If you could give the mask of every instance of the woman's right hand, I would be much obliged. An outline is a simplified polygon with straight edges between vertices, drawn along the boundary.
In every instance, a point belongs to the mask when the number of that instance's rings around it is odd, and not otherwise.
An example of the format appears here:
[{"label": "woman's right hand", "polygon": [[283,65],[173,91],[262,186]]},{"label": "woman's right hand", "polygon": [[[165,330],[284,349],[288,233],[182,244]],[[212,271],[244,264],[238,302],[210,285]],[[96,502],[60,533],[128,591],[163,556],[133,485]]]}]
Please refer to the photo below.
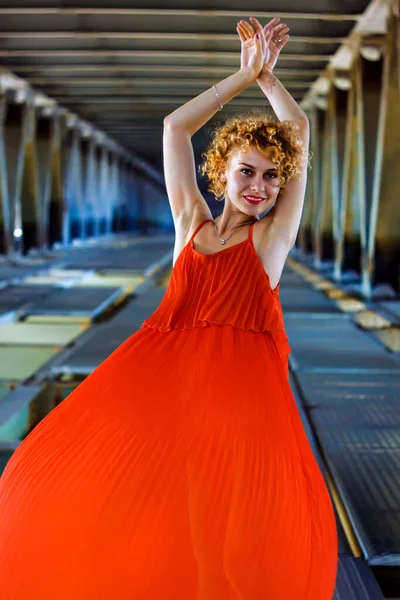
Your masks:
[{"label": "woman's right hand", "polygon": [[268,51],[270,39],[272,36],[272,31],[267,33],[265,36],[257,32],[254,36],[245,35],[243,27],[239,22],[237,30],[241,40],[241,70],[248,72],[249,76],[253,82],[255,81],[259,75],[268,57],[266,55]]}]

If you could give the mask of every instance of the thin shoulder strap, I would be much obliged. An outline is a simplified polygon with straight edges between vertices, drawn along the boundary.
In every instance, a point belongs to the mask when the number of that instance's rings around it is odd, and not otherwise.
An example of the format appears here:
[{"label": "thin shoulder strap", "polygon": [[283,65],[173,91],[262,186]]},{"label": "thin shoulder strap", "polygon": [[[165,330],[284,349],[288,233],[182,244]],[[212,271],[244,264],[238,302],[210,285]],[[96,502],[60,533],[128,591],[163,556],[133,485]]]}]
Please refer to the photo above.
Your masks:
[{"label": "thin shoulder strap", "polygon": [[249,228],[248,240],[252,243],[253,243],[253,234],[254,224],[256,223],[252,223]]},{"label": "thin shoulder strap", "polygon": [[214,220],[212,219],[206,219],[199,225],[191,237],[189,241],[191,242],[203,226],[206,222]]}]

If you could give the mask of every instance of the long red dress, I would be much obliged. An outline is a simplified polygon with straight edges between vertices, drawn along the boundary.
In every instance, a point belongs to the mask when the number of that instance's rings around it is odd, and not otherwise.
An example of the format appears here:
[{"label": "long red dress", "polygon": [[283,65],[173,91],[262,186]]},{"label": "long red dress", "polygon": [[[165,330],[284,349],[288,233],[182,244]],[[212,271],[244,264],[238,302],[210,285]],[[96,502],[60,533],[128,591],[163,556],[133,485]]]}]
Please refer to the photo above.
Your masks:
[{"label": "long red dress", "polygon": [[10,600],[331,600],[334,591],[338,554],[336,523],[329,494],[301,423],[287,377],[288,341],[284,328],[278,286],[273,291],[252,243],[252,225],[247,240],[207,256],[194,249],[193,240],[202,223],[178,257],[164,299],[152,315],[26,437],[9,461],[0,482],[0,599]]}]

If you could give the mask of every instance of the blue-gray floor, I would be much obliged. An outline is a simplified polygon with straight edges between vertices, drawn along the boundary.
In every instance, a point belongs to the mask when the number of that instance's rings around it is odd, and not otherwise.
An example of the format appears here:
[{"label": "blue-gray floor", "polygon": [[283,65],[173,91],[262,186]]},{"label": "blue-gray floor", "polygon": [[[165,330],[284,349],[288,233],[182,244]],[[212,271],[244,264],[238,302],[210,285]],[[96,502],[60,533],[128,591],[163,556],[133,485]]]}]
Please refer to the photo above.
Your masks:
[{"label": "blue-gray floor", "polygon": [[[330,271],[325,268],[316,279],[303,258],[290,254],[282,276],[280,294],[290,346],[290,383],[306,432],[331,494],[336,514],[339,536],[339,566],[335,600],[378,600],[384,597],[374,575],[374,568],[388,567],[398,572],[400,562],[400,355],[385,345],[375,330],[362,328],[357,317],[363,310],[375,311],[394,327],[398,324],[398,300],[362,306],[356,312],[349,296],[344,296],[351,309],[346,313],[343,302],[333,299],[332,289],[341,287],[333,284]],[[27,258],[20,266],[3,263],[0,272],[0,445],[0,470],[25,434],[131,334],[159,305],[168,283],[172,254],[173,237],[165,235],[153,238],[135,236],[111,237],[82,249],[63,250],[32,265]]]}]

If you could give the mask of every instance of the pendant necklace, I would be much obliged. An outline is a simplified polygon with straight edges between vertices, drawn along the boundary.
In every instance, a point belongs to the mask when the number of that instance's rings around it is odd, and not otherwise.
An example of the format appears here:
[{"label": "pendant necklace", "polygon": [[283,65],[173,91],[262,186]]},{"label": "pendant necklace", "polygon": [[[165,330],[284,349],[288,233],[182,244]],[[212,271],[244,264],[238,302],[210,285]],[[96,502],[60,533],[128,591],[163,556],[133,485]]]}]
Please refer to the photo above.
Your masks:
[{"label": "pendant necklace", "polygon": [[226,244],[226,243],[231,237],[238,227],[231,232],[228,237],[224,239],[219,236],[217,226],[215,222],[214,221],[215,230],[216,234],[222,245]]}]

